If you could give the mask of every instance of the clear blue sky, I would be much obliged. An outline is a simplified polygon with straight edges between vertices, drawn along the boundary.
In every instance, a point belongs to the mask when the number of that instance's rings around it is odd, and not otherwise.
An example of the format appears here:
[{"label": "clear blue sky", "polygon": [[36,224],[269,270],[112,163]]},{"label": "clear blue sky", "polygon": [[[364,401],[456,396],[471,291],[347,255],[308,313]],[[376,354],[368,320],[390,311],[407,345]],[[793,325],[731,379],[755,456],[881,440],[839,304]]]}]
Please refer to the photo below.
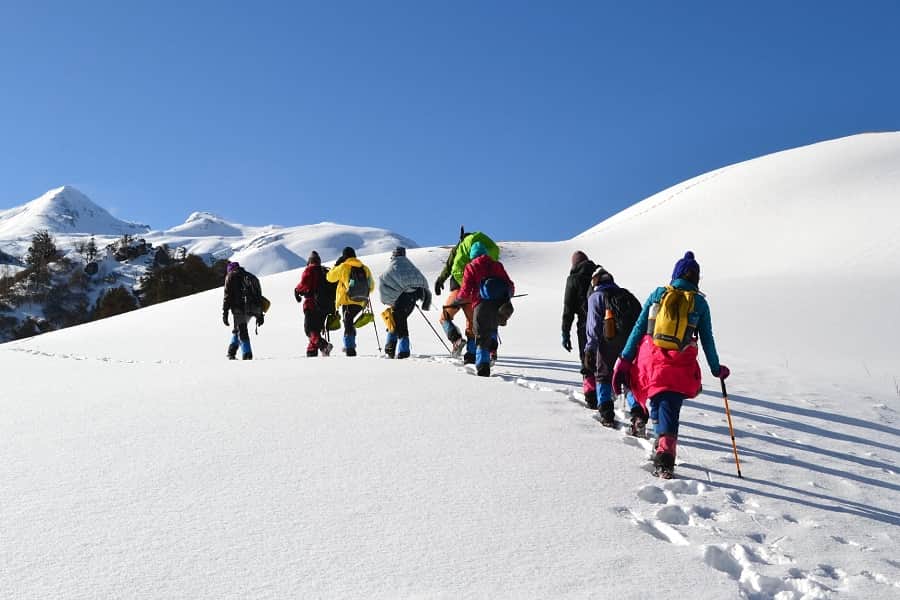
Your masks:
[{"label": "clear blue sky", "polygon": [[454,242],[459,223],[489,232],[497,239],[565,240],[653,192],[703,172],[773,151],[865,131],[900,129],[900,1],[609,2],[449,1],[229,2],[154,1],[0,2],[0,208],[22,203],[57,185],[74,184],[120,217],[166,229],[183,221],[191,210],[208,210],[242,223],[296,225],[324,220],[387,227],[427,245]]}]

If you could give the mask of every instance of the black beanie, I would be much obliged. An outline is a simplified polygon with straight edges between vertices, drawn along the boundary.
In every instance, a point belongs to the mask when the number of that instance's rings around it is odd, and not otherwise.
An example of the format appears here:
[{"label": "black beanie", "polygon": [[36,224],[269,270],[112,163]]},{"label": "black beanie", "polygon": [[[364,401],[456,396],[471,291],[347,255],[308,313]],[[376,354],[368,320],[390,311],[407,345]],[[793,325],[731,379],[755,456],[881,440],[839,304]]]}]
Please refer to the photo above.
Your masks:
[{"label": "black beanie", "polygon": [[406,248],[402,246],[398,246],[393,250],[392,255],[394,257],[401,256],[405,256],[406,254]]},{"label": "black beanie", "polygon": [[320,265],[321,261],[320,257],[316,250],[312,250],[307,260],[307,264],[316,264]]},{"label": "black beanie", "polygon": [[355,251],[352,247],[348,246],[343,249],[342,253],[342,257],[345,259],[353,257],[357,257]]}]

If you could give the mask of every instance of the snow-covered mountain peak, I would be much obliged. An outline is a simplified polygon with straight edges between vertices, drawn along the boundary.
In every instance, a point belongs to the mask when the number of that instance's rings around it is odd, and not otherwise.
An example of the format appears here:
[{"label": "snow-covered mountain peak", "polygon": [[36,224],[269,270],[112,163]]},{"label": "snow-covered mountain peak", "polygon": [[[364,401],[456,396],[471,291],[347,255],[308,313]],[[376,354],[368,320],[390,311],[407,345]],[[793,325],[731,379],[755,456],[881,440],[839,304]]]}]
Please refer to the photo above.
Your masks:
[{"label": "snow-covered mountain peak", "polygon": [[168,233],[177,235],[203,237],[212,236],[231,237],[244,235],[244,232],[240,226],[229,222],[214,213],[203,211],[198,211],[190,214],[183,224],[177,226],[169,230]]},{"label": "snow-covered mountain peak", "polygon": [[133,223],[117,219],[73,186],[65,185],[50,190],[39,197],[23,205],[0,212],[0,236],[4,239],[27,239],[37,230],[45,229],[54,234],[72,234],[76,233],[104,235],[143,234],[151,229],[146,225]]}]

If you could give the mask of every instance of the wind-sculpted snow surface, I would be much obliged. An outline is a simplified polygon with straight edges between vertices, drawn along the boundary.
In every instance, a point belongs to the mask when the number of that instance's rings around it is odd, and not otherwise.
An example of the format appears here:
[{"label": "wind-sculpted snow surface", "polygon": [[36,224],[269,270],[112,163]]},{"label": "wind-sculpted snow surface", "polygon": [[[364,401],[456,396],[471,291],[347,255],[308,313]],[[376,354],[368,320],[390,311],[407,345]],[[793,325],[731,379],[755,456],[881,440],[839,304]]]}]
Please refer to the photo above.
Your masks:
[{"label": "wind-sculpted snow surface", "polygon": [[[274,303],[253,342],[254,362],[224,360],[229,331],[220,322],[220,289],[90,324],[0,346],[8,378],[0,402],[1,598],[259,598],[304,597],[427,598],[668,598],[780,600],[900,598],[900,395],[889,369],[900,361],[888,345],[882,363],[861,361],[891,325],[882,318],[900,292],[896,278],[878,281],[878,291],[859,299],[851,332],[833,327],[836,306],[860,292],[818,285],[813,265],[798,262],[798,277],[783,272],[777,290],[762,285],[770,274],[727,268],[730,262],[704,248],[708,222],[687,242],[655,242],[650,225],[630,246],[619,245],[614,230],[561,243],[501,243],[502,257],[521,297],[508,327],[501,328],[500,357],[490,379],[480,378],[449,357],[418,311],[410,317],[413,358],[401,362],[378,358],[373,327],[359,331],[359,357],[306,358],[301,314],[292,294],[300,269],[262,278],[263,291]],[[563,284],[573,249],[583,249],[642,299],[668,276],[675,260],[689,246],[697,252],[709,297],[720,357],[733,370],[727,386],[744,478],[737,478],[720,389],[703,365],[704,391],[683,407],[676,480],[657,480],[647,471],[650,441],[601,427],[581,396],[577,357],[558,347]],[[446,259],[446,248],[419,248],[407,253],[432,281]],[[847,246],[843,256],[870,274],[862,246]],[[386,252],[361,258],[378,275],[389,261]],[[815,322],[828,324],[832,344],[817,347]],[[822,256],[834,252],[838,241],[818,240]],[[425,314],[436,325],[437,309]]]}]

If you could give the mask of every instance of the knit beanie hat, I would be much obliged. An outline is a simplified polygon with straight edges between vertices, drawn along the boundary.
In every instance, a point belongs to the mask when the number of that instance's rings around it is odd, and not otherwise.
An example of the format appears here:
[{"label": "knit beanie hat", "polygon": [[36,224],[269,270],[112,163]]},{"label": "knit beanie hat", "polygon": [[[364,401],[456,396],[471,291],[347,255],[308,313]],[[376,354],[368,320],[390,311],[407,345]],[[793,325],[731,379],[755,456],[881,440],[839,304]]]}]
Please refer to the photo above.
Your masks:
[{"label": "knit beanie hat", "polygon": [[226,271],[228,273],[230,273],[240,267],[239,263],[237,262],[230,262],[227,264]]},{"label": "knit beanie hat", "polygon": [[607,271],[604,267],[598,266],[595,270],[592,275],[592,280],[599,279],[599,283],[610,283],[614,281],[612,274]]},{"label": "knit beanie hat", "polygon": [[579,250],[572,254],[571,263],[573,267],[580,263],[588,260],[587,256],[584,252]]},{"label": "knit beanie hat", "polygon": [[392,257],[403,256],[407,255],[406,254],[406,248],[401,246],[399,246],[394,249],[392,253]]},{"label": "knit beanie hat", "polygon": [[683,278],[696,284],[699,282],[700,270],[700,266],[696,260],[693,251],[687,251],[684,256],[676,262],[672,275],[672,279]]},{"label": "knit beanie hat", "polygon": [[306,262],[309,264],[321,265],[321,259],[319,255],[316,250],[312,250]]},{"label": "knit beanie hat", "polygon": [[479,256],[487,254],[487,249],[485,245],[480,241],[476,241],[471,247],[469,252],[469,256],[470,260],[473,260]]},{"label": "knit beanie hat", "polygon": [[342,257],[345,259],[353,257],[357,257],[355,251],[352,247],[348,246],[343,249],[342,253]]}]

